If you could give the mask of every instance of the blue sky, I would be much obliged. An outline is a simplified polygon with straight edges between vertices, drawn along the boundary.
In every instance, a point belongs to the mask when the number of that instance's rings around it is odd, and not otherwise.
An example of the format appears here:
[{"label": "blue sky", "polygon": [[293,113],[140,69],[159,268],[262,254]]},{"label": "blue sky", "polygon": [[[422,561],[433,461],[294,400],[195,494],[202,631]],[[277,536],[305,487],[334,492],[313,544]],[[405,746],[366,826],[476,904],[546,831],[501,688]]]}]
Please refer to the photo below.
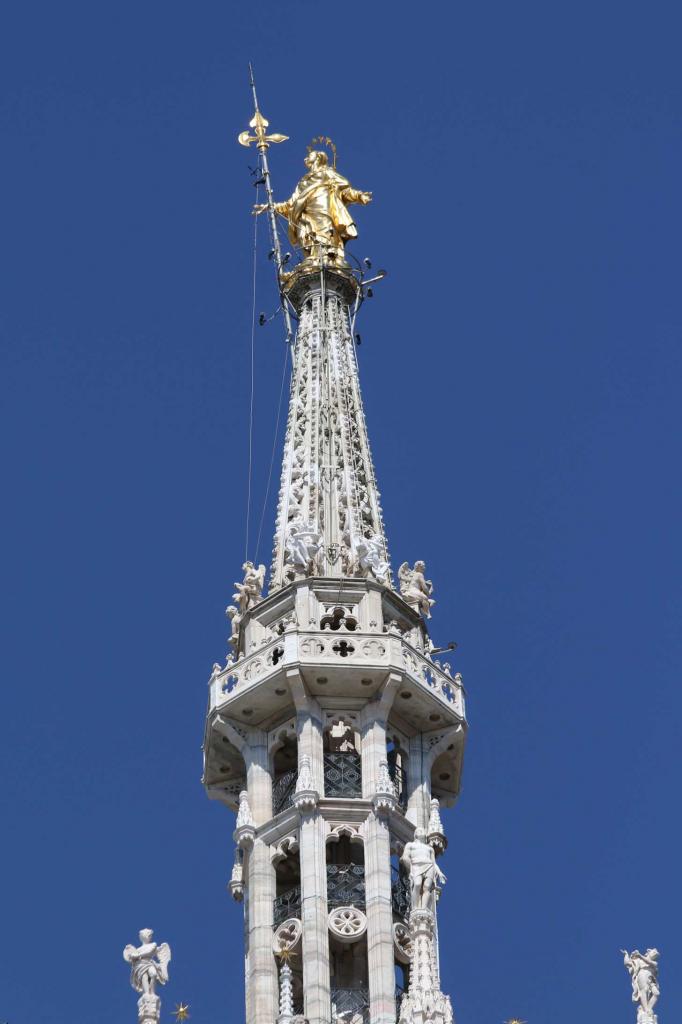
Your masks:
[{"label": "blue sky", "polygon": [[[121,948],[147,925],[174,947],[164,1015],[181,999],[190,1003],[195,1024],[243,1019],[241,912],[225,892],[232,856],[232,817],[202,793],[200,747],[211,663],[226,653],[225,607],[243,557],[246,498],[252,220],[249,156],[234,140],[251,116],[245,64],[254,60],[263,112],[291,141],[271,153],[276,192],[288,196],[312,136],[333,136],[341,170],[376,199],[358,214],[357,253],[389,272],[362,314],[361,378],[394,563],[422,557],[435,584],[434,639],[459,641],[455,662],[467,685],[471,726],[461,801],[446,817],[448,885],[441,914],[442,975],[460,1024],[497,1024],[513,1015],[530,1022],[635,1021],[619,947],[657,945],[662,952],[662,1017],[674,1021],[682,1010],[679,925],[680,545],[680,12],[676,3],[381,3],[343,8],[310,2],[89,4],[18,3],[4,11],[0,47],[0,140],[3,156],[0,330],[3,460],[2,910],[0,916],[0,1020],[111,1023],[137,1019]],[[263,505],[284,353],[277,320],[256,334],[253,539]],[[262,222],[257,308],[270,313],[276,302]],[[274,514],[268,503],[259,557],[267,561]]]}]

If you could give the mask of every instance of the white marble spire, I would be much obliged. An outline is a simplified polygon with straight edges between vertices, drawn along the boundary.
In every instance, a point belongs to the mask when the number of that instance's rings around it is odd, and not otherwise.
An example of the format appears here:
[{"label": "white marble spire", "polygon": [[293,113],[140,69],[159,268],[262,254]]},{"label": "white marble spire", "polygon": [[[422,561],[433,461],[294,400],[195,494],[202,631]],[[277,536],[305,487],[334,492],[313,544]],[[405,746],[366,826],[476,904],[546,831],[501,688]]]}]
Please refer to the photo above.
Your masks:
[{"label": "white marble spire", "polygon": [[359,385],[356,355],[350,328],[353,291],[349,275],[327,270],[323,275],[307,274],[300,301],[299,322],[294,348],[294,366],[278,508],[270,584],[270,592],[304,576],[369,576],[391,586],[391,572],[379,495],[371,457]]}]

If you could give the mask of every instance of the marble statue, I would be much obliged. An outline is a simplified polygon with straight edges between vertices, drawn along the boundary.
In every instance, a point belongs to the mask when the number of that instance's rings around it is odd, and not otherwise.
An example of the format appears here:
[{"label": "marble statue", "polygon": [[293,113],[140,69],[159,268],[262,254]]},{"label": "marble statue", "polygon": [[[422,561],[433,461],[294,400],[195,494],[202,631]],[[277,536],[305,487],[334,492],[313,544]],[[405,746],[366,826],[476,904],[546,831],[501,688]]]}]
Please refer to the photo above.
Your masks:
[{"label": "marble statue", "polygon": [[[344,248],[347,241],[357,237],[357,228],[348,210],[348,204],[368,204],[372,197],[371,193],[354,189],[347,180],[329,165],[327,152],[311,149],[304,161],[307,171],[288,200],[274,204],[276,212],[288,221],[290,242],[302,250],[306,258],[318,259],[326,257],[341,265],[345,265]],[[254,206],[254,214],[263,213],[267,208],[267,203]]]},{"label": "marble statue", "polygon": [[136,948],[131,944],[126,945],[123,951],[123,959],[131,965],[131,984],[134,989],[146,996],[155,996],[155,987],[157,983],[164,984],[168,981],[168,964],[171,958],[171,951],[168,943],[157,944],[153,939],[153,931],[149,929],[143,929],[138,933],[142,945]]},{"label": "marble statue", "polygon": [[239,613],[238,609],[235,605],[231,605],[226,608],[225,614],[228,619],[229,617],[231,624],[231,630],[230,643],[236,647],[238,643],[240,625],[242,617]]},{"label": "marble statue", "polygon": [[264,583],[266,568],[261,564],[257,569],[251,561],[246,561],[242,567],[245,575],[242,583],[235,582],[236,591],[232,598],[238,605],[239,612],[242,616],[248,609],[259,602],[262,598],[262,591]]},{"label": "marble statue", "polygon": [[288,528],[285,549],[285,560],[299,572],[305,572],[309,571],[320,548],[320,533],[313,524],[306,521],[299,515],[290,522]]},{"label": "marble statue", "polygon": [[658,964],[659,952],[654,948],[648,948],[644,954],[635,949],[632,953],[622,950],[625,966],[630,974],[632,982],[632,1001],[638,1004],[637,1018],[638,1024],[642,1024],[655,1021],[656,1017],[653,1011],[660,994],[658,982]]},{"label": "marble statue", "polygon": [[435,602],[431,597],[433,586],[432,582],[425,579],[425,562],[417,560],[411,570],[407,562],[402,563],[398,571],[401,595],[408,604],[426,618],[430,618],[430,609]]},{"label": "marble statue", "polygon": [[375,533],[370,536],[362,538],[357,545],[358,563],[360,570],[366,574],[371,572],[378,581],[385,582],[391,570],[385,556],[385,548],[382,538]]},{"label": "marble statue", "polygon": [[426,830],[419,827],[415,830],[413,839],[406,844],[401,858],[401,864],[409,875],[412,910],[425,910],[434,911],[436,890],[438,886],[446,881],[446,877],[436,863],[434,850],[426,841]]}]

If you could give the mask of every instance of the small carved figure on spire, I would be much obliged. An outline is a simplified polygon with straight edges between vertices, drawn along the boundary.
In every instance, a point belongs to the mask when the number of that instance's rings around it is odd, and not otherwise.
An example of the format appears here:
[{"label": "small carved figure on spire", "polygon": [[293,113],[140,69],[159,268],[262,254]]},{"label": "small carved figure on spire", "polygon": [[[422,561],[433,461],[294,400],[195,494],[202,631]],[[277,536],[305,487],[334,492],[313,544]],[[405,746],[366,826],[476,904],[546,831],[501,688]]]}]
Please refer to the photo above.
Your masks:
[{"label": "small carved figure on spire", "polygon": [[632,1001],[638,1004],[637,1015],[638,1024],[655,1024],[657,1018],[654,1012],[654,1008],[661,992],[658,983],[658,965],[659,951],[654,948],[649,948],[643,954],[636,950],[629,954],[626,950],[621,950],[624,956],[624,963],[631,977],[632,983]]},{"label": "small carved figure on spire", "polygon": [[407,603],[426,618],[430,618],[430,609],[435,602],[431,597],[433,590],[433,583],[425,578],[425,562],[417,560],[411,570],[407,562],[402,563],[398,571],[401,595]]},{"label": "small carved figure on spire", "polygon": [[123,950],[123,959],[131,965],[131,985],[135,991],[141,993],[138,1003],[138,1024],[158,1024],[160,1017],[160,999],[156,992],[156,984],[165,984],[168,980],[168,964],[171,958],[171,950],[167,943],[158,944],[153,941],[153,933],[151,929],[143,929],[138,933],[142,944],[137,948],[129,943]]},{"label": "small carved figure on spire", "polygon": [[[335,168],[329,166],[327,153],[321,150],[310,149],[304,161],[307,172],[299,182],[290,199],[275,204],[275,211],[289,222],[289,241],[303,250],[305,257],[316,260],[327,258],[339,265],[345,265],[344,248],[347,241],[357,237],[357,228],[347,208],[350,204],[368,204],[373,197],[370,192],[356,190]],[[259,204],[253,208],[256,215],[267,210],[267,204]]]},{"label": "small carved figure on spire", "polygon": [[239,633],[242,616],[239,613],[238,608],[234,605],[229,605],[225,611],[226,617],[230,620],[231,628],[230,642],[236,650],[239,640]]},{"label": "small carved figure on spire", "polygon": [[242,583],[235,582],[236,591],[232,599],[237,602],[241,616],[251,607],[261,601],[266,569],[262,563],[257,569],[251,561],[246,561],[242,567],[245,574]]},{"label": "small carved figure on spire", "polygon": [[320,533],[313,524],[304,520],[301,515],[297,515],[289,522],[285,546],[285,561],[290,564],[297,573],[306,574],[311,572],[317,555],[320,549]]},{"label": "small carved figure on spire", "polygon": [[367,537],[363,537],[357,544],[358,564],[361,573],[366,576],[373,575],[379,582],[387,584],[390,573],[390,567],[386,558],[385,545],[383,539],[379,534],[374,533]]}]

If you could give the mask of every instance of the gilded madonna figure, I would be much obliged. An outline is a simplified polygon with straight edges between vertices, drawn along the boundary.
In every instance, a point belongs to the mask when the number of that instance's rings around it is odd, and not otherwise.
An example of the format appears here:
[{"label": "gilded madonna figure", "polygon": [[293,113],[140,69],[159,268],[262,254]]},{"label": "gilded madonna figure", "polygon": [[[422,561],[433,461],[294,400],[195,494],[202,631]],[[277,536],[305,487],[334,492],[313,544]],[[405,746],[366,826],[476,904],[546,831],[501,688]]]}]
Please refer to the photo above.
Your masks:
[{"label": "gilded madonna figure", "polygon": [[[317,260],[324,258],[332,260],[338,265],[345,265],[344,248],[347,241],[357,237],[357,228],[348,209],[349,204],[367,205],[372,199],[372,193],[353,188],[350,182],[329,165],[327,155],[324,151],[310,150],[304,162],[308,170],[298,183],[294,192],[288,200],[274,204],[276,212],[288,221],[289,241],[302,250],[306,258]],[[268,204],[259,204],[253,208],[256,214],[264,212]]]}]

